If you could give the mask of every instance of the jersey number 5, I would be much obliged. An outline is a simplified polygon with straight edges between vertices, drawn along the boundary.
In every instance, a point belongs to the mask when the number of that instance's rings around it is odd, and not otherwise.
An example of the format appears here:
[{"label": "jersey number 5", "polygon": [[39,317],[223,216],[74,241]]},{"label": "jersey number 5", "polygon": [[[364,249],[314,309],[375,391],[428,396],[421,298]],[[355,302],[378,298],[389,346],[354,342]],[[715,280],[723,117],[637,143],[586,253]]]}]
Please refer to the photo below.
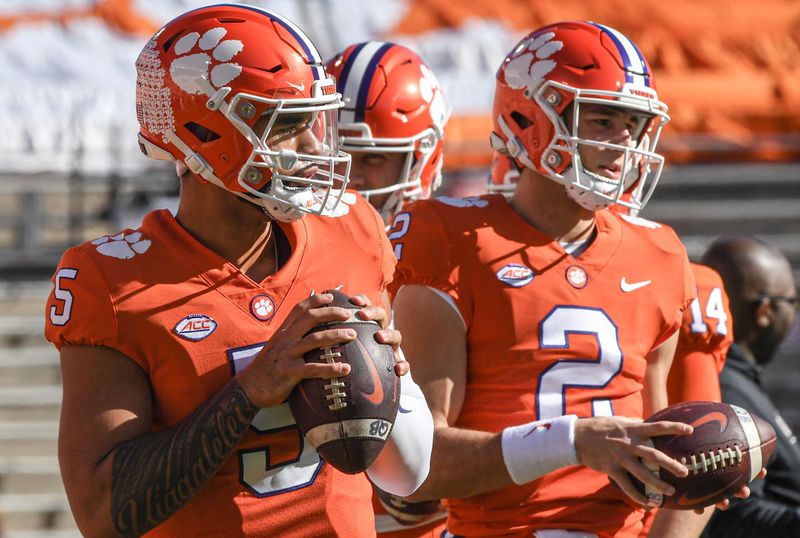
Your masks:
[{"label": "jersey number 5", "polygon": [[[58,326],[63,326],[70,320],[73,302],[73,294],[67,289],[62,287],[62,279],[74,280],[78,274],[78,270],[73,268],[60,268],[54,278],[54,290],[53,295],[58,305],[52,305],[49,312],[49,318],[52,324]],[[60,306],[60,312],[58,311]]]},{"label": "jersey number 5", "polygon": [[[541,349],[570,348],[569,339],[570,334],[595,335],[598,347],[598,355],[594,358],[559,359],[540,374],[536,394],[536,402],[537,420],[553,418],[568,414],[566,397],[567,389],[597,389],[605,387],[622,369],[622,353],[619,343],[617,327],[604,311],[587,307],[559,306],[554,309],[541,321],[539,335]],[[610,399],[594,398],[592,402],[592,416],[610,416],[614,414]]]},{"label": "jersey number 5", "polygon": [[[323,464],[318,454],[311,445],[307,444],[296,424],[287,403],[275,407],[262,409],[255,416],[251,426],[264,439],[266,446],[249,450],[239,450],[238,455],[240,467],[240,481],[254,494],[259,497],[271,496],[306,487],[313,483]],[[235,374],[247,367],[265,344],[258,345],[229,350],[228,354]]]}]

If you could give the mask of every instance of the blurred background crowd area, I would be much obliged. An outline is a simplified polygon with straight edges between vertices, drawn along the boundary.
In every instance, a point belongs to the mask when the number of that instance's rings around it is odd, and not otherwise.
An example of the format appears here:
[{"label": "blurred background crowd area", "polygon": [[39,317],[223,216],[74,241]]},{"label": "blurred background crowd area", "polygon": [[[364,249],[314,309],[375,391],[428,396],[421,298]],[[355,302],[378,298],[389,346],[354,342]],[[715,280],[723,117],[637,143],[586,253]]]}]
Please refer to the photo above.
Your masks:
[{"label": "blurred background crowd area", "polygon": [[[418,51],[433,69],[453,110],[446,137],[445,177],[441,193],[459,196],[483,193],[491,156],[488,142],[495,71],[508,51],[527,32],[546,23],[569,19],[589,19],[609,25],[633,38],[653,66],[660,98],[669,104],[672,120],[665,130],[660,148],[669,161],[655,195],[642,215],[674,226],[694,259],[719,235],[753,234],[772,242],[787,254],[800,277],[800,4],[795,0],[620,1],[521,0],[249,0],[251,4],[278,11],[304,28],[326,58],[353,43],[370,39],[392,40]],[[61,485],[55,449],[61,394],[57,353],[42,337],[44,303],[50,288],[49,279],[65,247],[128,227],[137,227],[142,215],[153,208],[174,206],[177,186],[172,166],[145,159],[136,143],[134,60],[149,36],[168,20],[191,8],[211,3],[206,0],[0,0],[0,234],[0,535],[5,537],[78,536]],[[794,431],[800,431],[800,406],[795,395],[800,382],[800,331],[796,326],[765,377],[775,399]]]}]

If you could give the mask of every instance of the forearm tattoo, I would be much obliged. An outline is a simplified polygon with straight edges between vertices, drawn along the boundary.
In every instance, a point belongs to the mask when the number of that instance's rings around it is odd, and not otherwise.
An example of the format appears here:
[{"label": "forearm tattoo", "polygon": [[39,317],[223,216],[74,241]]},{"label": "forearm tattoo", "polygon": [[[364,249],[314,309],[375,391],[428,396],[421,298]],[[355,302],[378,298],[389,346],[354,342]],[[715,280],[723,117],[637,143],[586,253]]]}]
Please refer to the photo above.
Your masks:
[{"label": "forearm tattoo", "polygon": [[119,445],[113,453],[111,510],[115,529],[124,536],[140,536],[168,518],[188,502],[215,473],[231,454],[246,432],[258,409],[252,405],[243,390],[234,380],[178,425],[167,430],[138,437]]}]

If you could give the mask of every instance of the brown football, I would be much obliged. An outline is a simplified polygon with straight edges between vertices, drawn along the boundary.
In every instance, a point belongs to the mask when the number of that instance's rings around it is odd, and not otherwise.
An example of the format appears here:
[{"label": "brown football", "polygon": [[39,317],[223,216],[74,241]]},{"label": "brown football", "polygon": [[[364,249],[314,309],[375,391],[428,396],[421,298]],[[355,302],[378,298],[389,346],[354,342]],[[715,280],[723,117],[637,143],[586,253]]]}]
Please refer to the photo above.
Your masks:
[{"label": "brown football", "polygon": [[[664,420],[687,423],[693,426],[693,434],[685,436],[660,436],[652,438],[655,448],[686,465],[689,470],[689,475],[681,479],[660,468],[660,477],[675,487],[676,491],[673,496],[662,496],[656,493],[646,493],[666,508],[684,510],[706,507],[728,498],[752,481],[769,460],[776,443],[776,433],[768,422],[742,408],[724,403],[699,401],[692,401],[672,405],[652,415],[645,422]],[[631,477],[639,491],[646,492],[643,483]]]},{"label": "brown football", "polygon": [[350,374],[341,377],[322,379],[306,379],[300,382],[291,393],[288,402],[298,427],[323,459],[344,473],[353,474],[366,470],[380,453],[391,431],[398,411],[400,391],[400,381],[394,370],[395,358],[392,347],[378,342],[374,337],[381,327],[375,322],[362,320],[354,315],[360,308],[350,302],[347,295],[339,291],[327,291],[335,296],[332,305],[353,310],[353,317],[343,322],[320,324],[309,332],[339,328],[350,328],[356,331],[358,338],[342,345],[317,349],[304,355],[305,362],[345,362],[351,365]]}]

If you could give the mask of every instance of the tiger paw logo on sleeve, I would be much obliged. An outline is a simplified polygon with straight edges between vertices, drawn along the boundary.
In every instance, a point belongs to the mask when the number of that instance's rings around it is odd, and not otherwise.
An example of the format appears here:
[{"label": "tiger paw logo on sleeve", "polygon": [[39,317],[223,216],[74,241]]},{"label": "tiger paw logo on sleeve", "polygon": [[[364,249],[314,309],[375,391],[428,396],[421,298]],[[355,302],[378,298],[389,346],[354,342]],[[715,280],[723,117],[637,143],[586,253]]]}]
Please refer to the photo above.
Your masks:
[{"label": "tiger paw logo on sleeve", "polygon": [[122,233],[112,236],[104,236],[90,242],[96,247],[97,252],[105,256],[121,259],[130,259],[138,255],[144,254],[151,247],[151,241],[143,237],[142,233],[137,231],[131,234],[127,234]]}]

